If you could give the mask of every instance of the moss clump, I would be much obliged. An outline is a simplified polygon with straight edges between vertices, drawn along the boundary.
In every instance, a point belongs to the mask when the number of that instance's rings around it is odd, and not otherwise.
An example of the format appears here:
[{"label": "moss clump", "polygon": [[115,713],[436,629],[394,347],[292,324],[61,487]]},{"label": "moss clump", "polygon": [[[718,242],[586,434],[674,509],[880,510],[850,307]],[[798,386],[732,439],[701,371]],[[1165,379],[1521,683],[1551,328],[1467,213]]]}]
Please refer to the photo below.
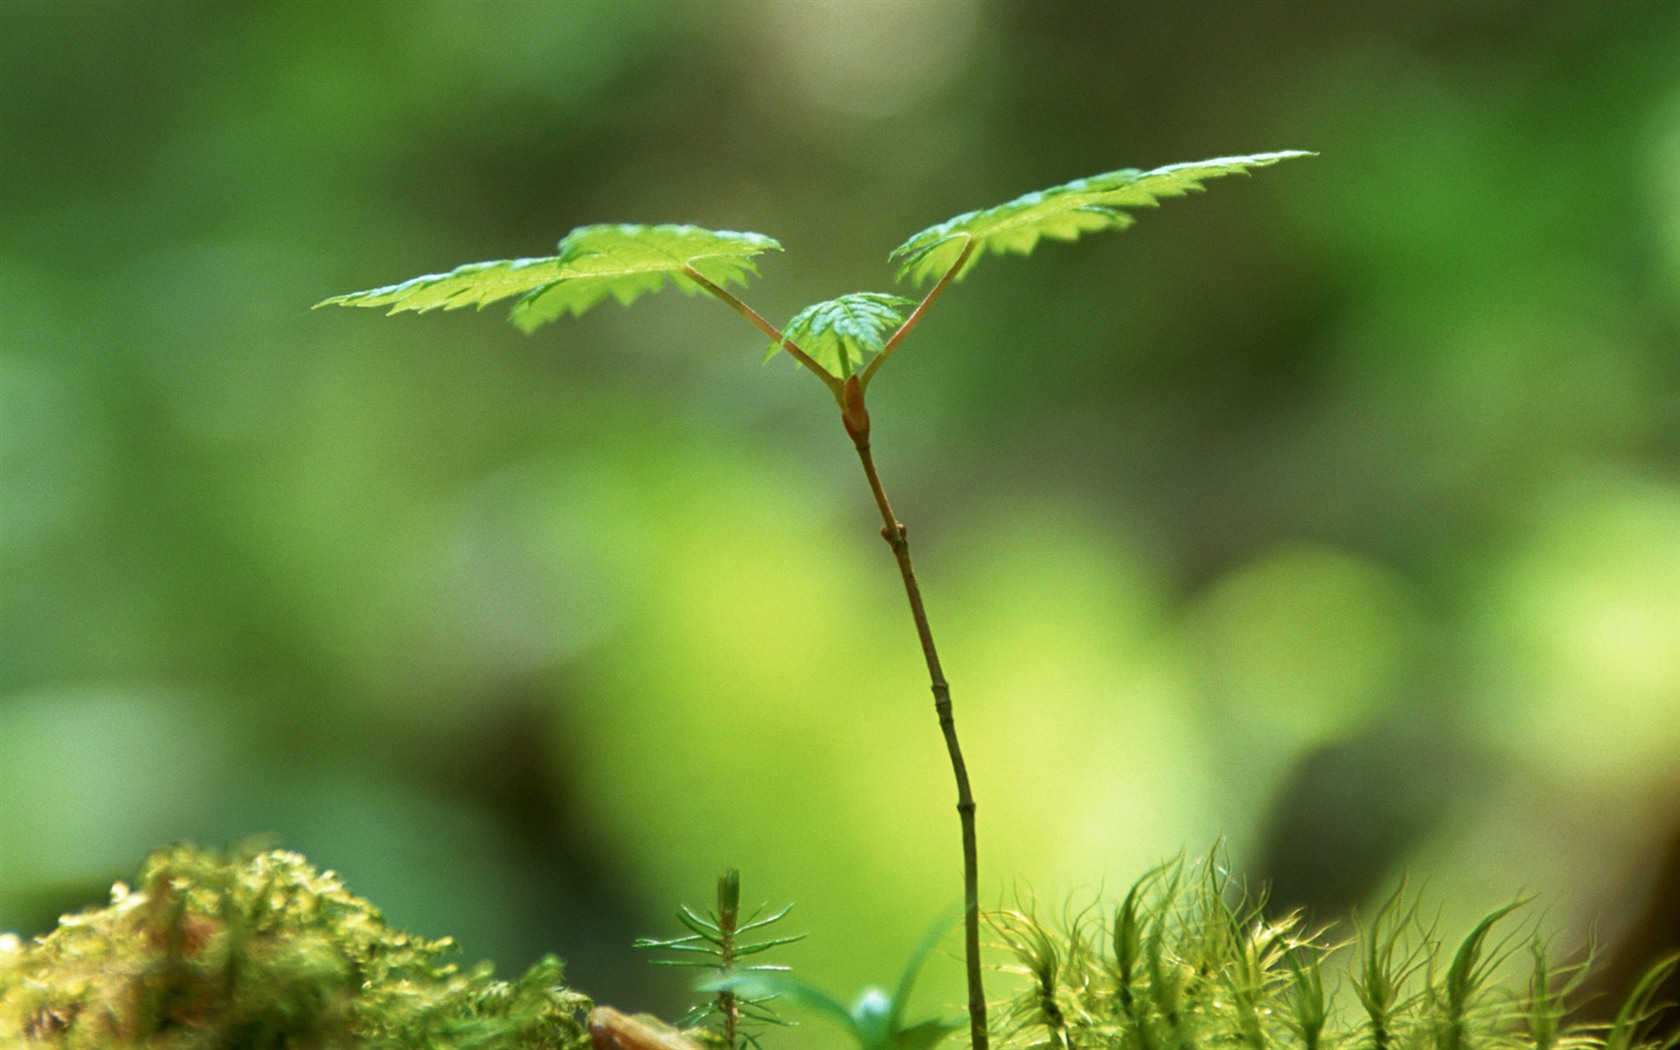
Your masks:
[{"label": "moss clump", "polygon": [[[1300,912],[1274,917],[1227,879],[1218,850],[1200,866],[1177,861],[1147,874],[1113,909],[1100,905],[1047,922],[1024,910],[993,913],[990,924],[1015,962],[1005,968],[1026,980],[1019,994],[1003,1004],[1004,1033],[998,1044],[1008,1050],[1569,1050],[1675,1050],[1680,1041],[1653,1028],[1661,1010],[1654,993],[1674,961],[1656,967],[1608,1025],[1571,1023],[1567,1003],[1580,990],[1586,962],[1554,966],[1545,940],[1532,926],[1509,926],[1516,903],[1485,916],[1455,947],[1441,939],[1402,885],[1351,942],[1336,944],[1305,925]],[[1512,978],[1527,956],[1527,980]]]},{"label": "moss clump", "polygon": [[65,917],[55,931],[27,944],[12,936],[0,938],[0,1046],[37,1046],[78,1050],[207,1050],[328,1050],[332,1048],[577,1050],[589,1044],[579,1019],[589,1000],[563,986],[560,961],[549,956],[512,983],[494,980],[488,963],[464,971],[446,958],[456,949],[452,941],[418,938],[389,927],[375,907],[348,892],[335,874],[318,872],[297,854],[277,850],[229,858],[183,845],[149,857],[136,890],[118,883],[108,907]]}]

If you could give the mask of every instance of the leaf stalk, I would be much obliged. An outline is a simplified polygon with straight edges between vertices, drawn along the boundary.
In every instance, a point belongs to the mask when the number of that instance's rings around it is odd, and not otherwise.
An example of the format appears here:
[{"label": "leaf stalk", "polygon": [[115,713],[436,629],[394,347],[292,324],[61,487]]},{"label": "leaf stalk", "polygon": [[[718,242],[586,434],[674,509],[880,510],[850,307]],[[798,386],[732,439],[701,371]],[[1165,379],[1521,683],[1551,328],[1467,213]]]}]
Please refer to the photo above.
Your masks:
[{"label": "leaf stalk", "polygon": [[860,382],[865,388],[873,375],[901,342],[918,323],[927,310],[961,271],[975,248],[977,241],[970,238],[952,265],[887,341],[880,352],[865,368],[860,377]]},{"label": "leaf stalk", "polygon": [[725,289],[705,277],[690,265],[684,264],[684,274],[705,290],[734,309],[773,340],[792,357],[818,377],[842,405],[844,392],[841,380],[833,376],[780,331],[744,302]]}]

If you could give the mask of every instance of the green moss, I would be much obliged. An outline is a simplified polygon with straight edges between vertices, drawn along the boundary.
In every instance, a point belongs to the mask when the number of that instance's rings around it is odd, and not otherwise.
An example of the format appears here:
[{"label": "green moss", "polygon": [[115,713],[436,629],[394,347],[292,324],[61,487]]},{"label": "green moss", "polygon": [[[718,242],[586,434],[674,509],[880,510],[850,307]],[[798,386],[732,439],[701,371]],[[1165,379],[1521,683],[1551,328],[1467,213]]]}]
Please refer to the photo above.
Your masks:
[{"label": "green moss", "polygon": [[138,890],[117,884],[108,907],[64,917],[55,931],[30,943],[0,938],[0,1044],[99,1050],[405,1048],[573,1050],[589,1045],[579,1018],[590,1002],[564,986],[560,961],[547,957],[513,982],[494,980],[488,963],[464,971],[450,960],[454,942],[415,937],[388,926],[376,908],[348,892],[335,875],[316,871],[298,854],[276,851],[228,857],[184,846],[155,853],[143,868]]},{"label": "green moss", "polygon": [[[1306,926],[1299,914],[1273,916],[1226,877],[1217,850],[1202,863],[1171,862],[1140,879],[1118,904],[1099,903],[1046,922],[1028,910],[993,912],[989,922],[1022,985],[999,1006],[995,1045],[1008,1050],[1678,1050],[1680,1038],[1655,1032],[1656,991],[1674,960],[1657,967],[1608,1025],[1573,1023],[1566,1006],[1579,990],[1586,963],[1556,966],[1534,924],[1517,922],[1515,904],[1494,911],[1456,944],[1441,939],[1404,886],[1347,942]],[[274,851],[227,856],[181,846],[152,855],[135,890],[118,883],[108,906],[63,918],[55,931],[30,943],[0,935],[0,1050],[589,1050],[588,999],[564,986],[560,961],[549,956],[513,982],[494,980],[488,963],[464,970],[451,961],[453,941],[418,938],[389,927],[375,908],[295,853]],[[952,1030],[940,1021],[904,1027],[879,992],[851,1008],[805,984],[739,968],[702,989],[768,996],[841,1022],[857,1045],[934,1046]],[[691,1030],[680,1038],[662,1024],[601,1008],[592,1015],[609,1047],[723,1046],[726,1037]],[[781,917],[738,923],[738,876],[721,879],[719,923],[711,924],[684,910],[708,934],[725,922],[740,933]],[[901,1008],[915,970],[938,938],[929,937],[891,1000]],[[800,1048],[839,1046],[835,1041],[793,1031],[785,1043]],[[1525,954],[1532,961],[1526,981],[1510,979]],[[691,937],[643,945],[687,948]]]},{"label": "green moss", "polygon": [[[1029,909],[993,913],[989,921],[1023,986],[1001,1008],[1003,1050],[1578,1050],[1674,1050],[1677,1039],[1654,1033],[1656,987],[1673,966],[1672,960],[1656,968],[1609,1027],[1572,1023],[1565,1004],[1579,990],[1586,962],[1554,967],[1536,924],[1515,924],[1518,902],[1492,912],[1455,946],[1420,917],[1418,901],[1402,885],[1353,940],[1342,942],[1306,925],[1300,912],[1274,916],[1226,877],[1218,850],[1201,864],[1169,863],[1142,878],[1116,907],[1100,903],[1058,919],[1042,920]],[[1527,980],[1511,979],[1524,950],[1533,962]]]}]

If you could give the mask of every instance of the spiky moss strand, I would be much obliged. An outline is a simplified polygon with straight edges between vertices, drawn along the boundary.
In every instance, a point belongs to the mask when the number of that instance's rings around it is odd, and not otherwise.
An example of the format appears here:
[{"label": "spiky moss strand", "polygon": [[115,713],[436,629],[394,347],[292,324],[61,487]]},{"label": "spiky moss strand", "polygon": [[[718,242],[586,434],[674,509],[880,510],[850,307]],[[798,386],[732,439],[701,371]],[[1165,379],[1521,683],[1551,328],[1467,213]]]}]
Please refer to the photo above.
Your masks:
[{"label": "spiky moss strand", "polygon": [[[1454,948],[1419,918],[1419,903],[1402,888],[1384,904],[1353,946],[1346,980],[1324,980],[1337,948],[1295,913],[1274,917],[1222,875],[1217,854],[1198,866],[1177,861],[1148,875],[1131,888],[1094,945],[1085,931],[1084,911],[1058,924],[1039,920],[1030,911],[993,913],[989,920],[1018,965],[1006,968],[1027,979],[1016,995],[1000,1006],[1007,1025],[997,1044],[1003,1050],[1450,1050],[1675,1050],[1680,1041],[1655,1028],[1662,1007],[1653,994],[1674,961],[1654,969],[1608,1027],[1571,1022],[1565,1003],[1580,986],[1585,963],[1554,967],[1534,923],[1514,922],[1521,902],[1494,910]],[[1526,949],[1533,959],[1533,975],[1509,981],[1502,970]]]},{"label": "spiky moss strand", "polygon": [[452,941],[418,938],[388,926],[376,907],[348,892],[334,873],[317,871],[299,854],[280,851],[222,855],[182,845],[153,855],[144,866],[137,890],[117,883],[109,906],[63,917],[55,931],[31,941],[0,938],[0,1044],[84,1050],[197,1050],[208,1047],[391,1050],[448,1047],[452,1050],[581,1050],[589,1045],[579,1018],[590,1002],[563,986],[561,962],[549,956],[513,982],[494,980],[488,963],[464,971],[446,958],[456,950]]}]

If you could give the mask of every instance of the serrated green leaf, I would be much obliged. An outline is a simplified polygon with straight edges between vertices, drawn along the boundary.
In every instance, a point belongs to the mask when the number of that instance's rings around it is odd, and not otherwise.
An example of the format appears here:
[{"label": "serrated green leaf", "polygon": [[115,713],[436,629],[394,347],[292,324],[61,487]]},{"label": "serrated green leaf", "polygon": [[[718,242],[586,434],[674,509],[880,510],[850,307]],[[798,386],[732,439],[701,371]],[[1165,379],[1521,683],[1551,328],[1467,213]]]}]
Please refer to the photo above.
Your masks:
[{"label": "serrated green leaf", "polygon": [[917,282],[938,279],[955,265],[967,245],[974,244],[958,279],[986,252],[1029,254],[1041,238],[1071,241],[1086,233],[1109,229],[1122,230],[1136,221],[1123,209],[1158,205],[1160,200],[1202,190],[1202,180],[1271,165],[1285,159],[1314,155],[1303,151],[1285,151],[1170,165],[1149,171],[1125,169],[1078,180],[1027,194],[999,206],[959,215],[918,233],[892,252],[890,258],[899,262],[898,278]]},{"label": "serrated green leaf", "polygon": [[645,293],[659,289],[667,278],[690,295],[700,288],[686,272],[687,266],[718,286],[745,282],[747,275],[758,273],[753,257],[767,251],[782,250],[778,242],[761,234],[710,230],[688,225],[644,225],[612,224],[579,227],[564,237],[555,256],[466,264],[446,273],[421,276],[393,285],[332,297],[315,305],[390,306],[388,313],[478,307],[519,295],[509,318],[526,332],[567,313],[578,315],[610,296],[627,305]]},{"label": "serrated green leaf", "polygon": [[[842,377],[853,373],[870,355],[882,352],[886,340],[904,321],[903,309],[915,305],[913,300],[885,293],[859,292],[811,305],[798,313],[783,329],[783,334],[832,375]],[[782,345],[773,341],[767,349],[766,360],[771,359]]]}]

